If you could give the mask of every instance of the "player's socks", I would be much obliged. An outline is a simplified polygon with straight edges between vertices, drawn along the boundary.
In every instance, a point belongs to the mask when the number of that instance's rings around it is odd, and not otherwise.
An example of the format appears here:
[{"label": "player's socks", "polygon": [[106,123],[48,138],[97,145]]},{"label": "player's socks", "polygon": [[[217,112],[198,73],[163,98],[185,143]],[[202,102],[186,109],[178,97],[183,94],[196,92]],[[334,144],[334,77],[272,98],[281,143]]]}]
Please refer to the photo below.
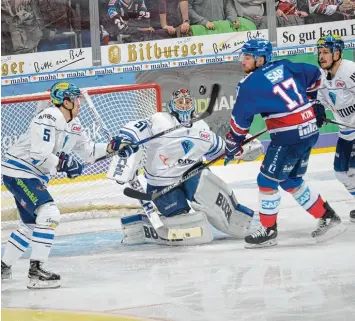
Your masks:
[{"label": "player's socks", "polygon": [[12,277],[12,273],[11,266],[10,266],[6,264],[2,261],[1,262],[1,279],[3,280],[7,279],[11,279]]},{"label": "player's socks", "polygon": [[277,245],[277,239],[276,241],[277,233],[277,224],[275,223],[276,224],[271,227],[265,227],[261,225],[255,232],[245,237],[245,241],[246,243],[245,247],[248,248],[254,248],[267,247]]},{"label": "player's socks", "polygon": [[19,229],[13,232],[12,232],[5,246],[4,254],[2,258],[2,260],[6,265],[10,266],[14,264],[18,259],[20,259],[28,247],[31,241],[25,234]]},{"label": "player's socks", "polygon": [[355,210],[352,210],[350,213],[350,221],[355,223]]},{"label": "player's socks", "polygon": [[51,288],[56,288],[60,287],[60,275],[54,273],[46,270],[43,267],[43,262],[42,262],[35,260],[30,260],[30,266],[28,274],[29,282],[29,283],[26,288],[32,289]]}]

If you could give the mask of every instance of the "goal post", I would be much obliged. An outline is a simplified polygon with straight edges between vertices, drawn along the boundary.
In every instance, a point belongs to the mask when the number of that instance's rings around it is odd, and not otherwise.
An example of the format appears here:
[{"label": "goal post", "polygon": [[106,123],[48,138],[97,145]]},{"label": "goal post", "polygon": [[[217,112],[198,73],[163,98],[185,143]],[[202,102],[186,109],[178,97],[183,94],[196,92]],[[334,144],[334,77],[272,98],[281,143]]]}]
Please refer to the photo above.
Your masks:
[{"label": "goal post", "polygon": [[[125,197],[122,192],[123,188],[114,181],[105,178],[110,160],[104,160],[85,167],[82,175],[74,180],[68,179],[63,172],[54,176],[47,187],[62,214],[69,213],[77,213],[91,211],[104,211],[141,208],[136,200]],[[162,109],[161,90],[158,84],[152,83],[143,84],[115,86],[107,86],[91,88],[83,88],[89,95],[97,111],[107,128],[113,136],[118,133],[119,129],[129,121],[145,118]],[[1,98],[2,125],[1,134],[2,138],[1,145],[2,160],[4,160],[7,149],[16,142],[19,136],[25,133],[29,126],[31,121],[38,111],[50,105],[49,98],[49,92]],[[96,143],[108,142],[86,101],[80,105],[79,117],[83,129]],[[1,181],[1,221],[12,221],[17,219],[17,209],[13,198]]]}]

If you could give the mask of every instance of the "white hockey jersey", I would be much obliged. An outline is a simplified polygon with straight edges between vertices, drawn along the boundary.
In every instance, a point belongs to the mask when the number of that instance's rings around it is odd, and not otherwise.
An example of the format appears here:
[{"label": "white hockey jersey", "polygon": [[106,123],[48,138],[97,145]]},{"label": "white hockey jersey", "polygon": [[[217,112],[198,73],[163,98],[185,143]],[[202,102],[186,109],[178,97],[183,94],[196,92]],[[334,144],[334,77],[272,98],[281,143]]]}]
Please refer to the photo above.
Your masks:
[{"label": "white hockey jersey", "polygon": [[[225,143],[223,139],[213,133],[205,121],[201,120],[193,124],[191,128],[184,127],[174,131],[159,138],[154,139],[144,144],[146,151],[146,161],[144,165],[146,179],[148,184],[156,186],[165,186],[170,185],[179,180],[186,171],[197,163],[203,160],[203,156],[207,159],[213,159],[224,153]],[[127,136],[133,141],[139,141],[180,124],[176,118],[168,113],[156,113],[152,117],[142,120],[130,122],[120,129],[120,135]]]},{"label": "white hockey jersey", "polygon": [[50,180],[50,176],[56,173],[56,168],[59,160],[58,156],[63,152],[68,154],[73,151],[76,154],[86,163],[92,163],[96,159],[106,155],[107,144],[101,143],[94,144],[83,131],[79,119],[75,117],[71,122],[67,123],[61,111],[56,107],[48,107],[36,115],[32,121],[26,133],[20,136],[16,143],[8,149],[5,156],[7,158],[2,163],[2,174],[10,177],[31,178],[39,178],[45,185]]},{"label": "white hockey jersey", "polygon": [[[327,80],[327,71],[322,70],[322,84],[318,92],[318,99],[325,104],[326,107],[329,106],[333,112],[335,119],[341,122],[348,123],[355,127],[355,62],[343,59],[336,73],[335,77],[331,80]],[[344,127],[341,126],[339,136],[340,137],[346,140],[351,140],[355,139],[355,130]]]}]

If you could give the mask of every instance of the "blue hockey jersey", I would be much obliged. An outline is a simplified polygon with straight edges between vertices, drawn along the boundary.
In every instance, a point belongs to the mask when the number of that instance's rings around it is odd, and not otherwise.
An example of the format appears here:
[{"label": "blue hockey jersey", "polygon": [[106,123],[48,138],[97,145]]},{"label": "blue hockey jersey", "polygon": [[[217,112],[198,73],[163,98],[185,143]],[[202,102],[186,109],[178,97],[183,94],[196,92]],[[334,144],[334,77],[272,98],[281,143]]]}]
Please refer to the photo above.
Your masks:
[{"label": "blue hockey jersey", "polygon": [[300,142],[305,139],[318,133],[314,111],[307,97],[307,96],[315,93],[320,85],[321,81],[321,71],[315,66],[304,63],[293,63],[288,60],[281,60],[269,63],[257,69],[240,81],[237,87],[236,101],[232,112],[231,123],[231,132],[237,140],[245,136],[248,132],[253,120],[254,115],[261,114],[271,135],[271,139],[274,144],[281,145],[295,144]]}]

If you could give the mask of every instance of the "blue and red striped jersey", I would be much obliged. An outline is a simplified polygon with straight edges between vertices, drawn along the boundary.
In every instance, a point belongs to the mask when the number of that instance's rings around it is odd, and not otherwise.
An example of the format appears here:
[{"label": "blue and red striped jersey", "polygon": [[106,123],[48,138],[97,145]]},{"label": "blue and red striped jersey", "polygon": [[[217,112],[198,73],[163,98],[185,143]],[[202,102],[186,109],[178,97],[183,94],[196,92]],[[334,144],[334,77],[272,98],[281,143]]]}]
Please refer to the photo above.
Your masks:
[{"label": "blue and red striped jersey", "polygon": [[316,66],[304,63],[293,63],[288,60],[279,60],[260,67],[240,81],[237,87],[236,101],[232,112],[231,123],[231,133],[238,139],[247,134],[253,120],[254,115],[261,114],[265,121],[273,142],[279,145],[285,145],[299,143],[301,140],[318,133],[315,116],[313,109],[307,97],[316,93],[321,82],[321,72]]}]

